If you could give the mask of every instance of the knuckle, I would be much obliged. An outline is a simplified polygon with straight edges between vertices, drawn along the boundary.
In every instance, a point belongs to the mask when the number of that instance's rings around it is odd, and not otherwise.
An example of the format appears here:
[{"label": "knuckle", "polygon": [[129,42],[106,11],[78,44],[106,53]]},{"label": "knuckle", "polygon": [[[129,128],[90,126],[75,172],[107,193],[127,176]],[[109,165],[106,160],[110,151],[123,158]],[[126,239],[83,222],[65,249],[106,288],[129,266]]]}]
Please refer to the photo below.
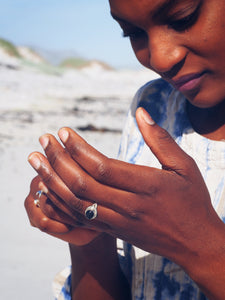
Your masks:
[{"label": "knuckle", "polygon": [[45,172],[41,175],[42,179],[48,186],[49,183],[50,185],[53,180],[53,176],[54,178],[53,172],[48,169],[45,169]]},{"label": "knuckle", "polygon": [[70,154],[72,157],[76,159],[77,158],[81,155],[80,154],[82,151],[84,147],[84,142],[82,141],[83,142],[75,143],[74,143],[70,145],[68,145]]},{"label": "knuckle", "polygon": [[109,160],[107,161],[103,160],[105,161],[100,161],[97,166],[96,169],[96,173],[95,171],[97,178],[97,180],[100,181],[105,181],[110,179],[111,177],[112,172],[110,167]]},{"label": "knuckle", "polygon": [[196,163],[192,157],[188,155],[187,154],[184,158],[182,164],[183,162],[183,168],[187,173],[188,175],[188,173],[193,171],[197,167]]},{"label": "knuckle", "polygon": [[25,199],[24,204],[25,209],[28,215],[31,214],[32,210],[32,206],[34,205],[34,200],[32,196],[31,195],[30,193]]},{"label": "knuckle", "polygon": [[55,219],[55,217],[56,213],[54,208],[53,208],[52,204],[48,203],[48,199],[45,204],[44,202],[42,205],[42,211],[47,217],[51,219]]},{"label": "knuckle", "polygon": [[140,213],[135,210],[131,208],[129,208],[128,211],[129,217],[133,220],[139,220],[140,218]]},{"label": "knuckle", "polygon": [[39,175],[35,177],[34,177],[31,182],[30,185],[30,194],[35,191],[35,193],[38,186],[39,181],[40,183],[40,176]]},{"label": "knuckle", "polygon": [[72,190],[76,195],[81,196],[86,194],[87,192],[87,184],[85,180],[82,178],[84,177],[78,176],[74,182],[73,182],[72,186]]},{"label": "knuckle", "polygon": [[153,199],[154,198],[155,198],[159,191],[159,187],[155,184],[156,185],[151,185],[151,184],[147,186],[147,195]]},{"label": "knuckle", "polygon": [[172,138],[165,129],[161,128],[160,129],[157,133],[157,139],[158,137],[159,141],[164,142],[168,142],[174,139],[172,139]]},{"label": "knuckle", "polygon": [[39,221],[38,228],[43,232],[48,232],[49,224],[49,219],[47,217],[43,217],[42,218],[41,217]]},{"label": "knuckle", "polygon": [[60,163],[62,156],[63,158],[66,153],[65,149],[61,150],[60,148],[60,150],[56,150],[51,152],[51,153],[48,157],[50,163],[53,168],[55,169],[58,167],[59,161]]},{"label": "knuckle", "polygon": [[82,201],[75,197],[71,197],[68,201],[73,210],[72,213],[71,211],[73,217],[76,217],[80,219],[78,216],[79,216],[77,212],[83,212],[84,208],[84,205]]},{"label": "knuckle", "polygon": [[[81,200],[78,200],[74,206],[74,209],[79,212],[82,212],[84,208],[84,206]],[[76,216],[78,219],[78,215],[76,212]]]}]

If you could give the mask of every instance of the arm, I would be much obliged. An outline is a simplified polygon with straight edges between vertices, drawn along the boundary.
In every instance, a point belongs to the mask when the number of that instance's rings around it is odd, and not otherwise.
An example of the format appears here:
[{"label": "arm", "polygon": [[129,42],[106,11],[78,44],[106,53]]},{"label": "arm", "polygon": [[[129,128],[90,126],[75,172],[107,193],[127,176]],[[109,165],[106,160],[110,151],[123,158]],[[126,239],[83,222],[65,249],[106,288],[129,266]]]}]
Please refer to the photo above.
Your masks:
[{"label": "arm", "polygon": [[[25,201],[25,206],[31,225],[38,228],[42,231],[53,236],[63,240],[69,242],[72,266],[72,299],[84,300],[88,299],[121,300],[130,300],[130,287],[120,268],[116,246],[116,240],[108,235],[88,229],[84,228],[80,222],[78,227],[77,220],[73,220],[61,210],[66,211],[65,205],[60,211],[44,194],[40,199],[40,208],[34,204],[34,199],[38,198],[35,193],[43,187],[43,184],[38,176],[32,180],[30,192]],[[51,194],[51,198],[57,202],[58,200],[54,194]],[[62,183],[56,182],[56,189],[58,184],[63,189]],[[51,215],[51,218],[47,217],[47,214]]]},{"label": "arm", "polygon": [[72,290],[73,300],[77,299],[82,300],[90,299],[97,300],[127,300],[131,299],[129,285],[122,272],[119,265],[115,239],[105,234],[103,234],[87,245],[83,247],[77,247],[70,244],[70,250],[72,265]]}]

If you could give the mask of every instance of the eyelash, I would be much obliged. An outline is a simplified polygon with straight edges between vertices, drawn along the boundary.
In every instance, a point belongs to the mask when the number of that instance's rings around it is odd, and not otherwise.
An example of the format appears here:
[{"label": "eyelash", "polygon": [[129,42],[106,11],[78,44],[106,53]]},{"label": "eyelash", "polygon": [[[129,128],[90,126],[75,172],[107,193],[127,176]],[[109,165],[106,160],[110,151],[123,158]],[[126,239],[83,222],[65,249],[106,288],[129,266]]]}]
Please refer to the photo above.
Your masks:
[{"label": "eyelash", "polygon": [[179,19],[174,21],[172,20],[167,22],[169,28],[171,28],[176,31],[179,32],[180,32],[184,31],[188,29],[192,26],[193,26],[196,21],[197,21],[199,13],[199,8],[201,7],[197,7],[197,8],[194,12],[187,16],[181,19]]},{"label": "eyelash", "polygon": [[144,31],[140,29],[136,29],[136,30],[132,32],[129,32],[125,33],[127,32],[122,32],[122,37],[126,38],[135,39],[142,37],[142,36],[146,34],[145,33]]},{"label": "eyelash", "polygon": [[[176,20],[168,20],[167,22],[167,26],[172,29],[178,32],[182,32],[188,29],[192,26],[194,25],[194,24],[197,20],[199,15],[200,5],[199,5],[194,12],[190,14],[183,18]],[[122,32],[122,36],[125,38],[136,39],[141,38],[146,35],[145,31],[141,29],[136,29],[135,31],[127,32]]]}]

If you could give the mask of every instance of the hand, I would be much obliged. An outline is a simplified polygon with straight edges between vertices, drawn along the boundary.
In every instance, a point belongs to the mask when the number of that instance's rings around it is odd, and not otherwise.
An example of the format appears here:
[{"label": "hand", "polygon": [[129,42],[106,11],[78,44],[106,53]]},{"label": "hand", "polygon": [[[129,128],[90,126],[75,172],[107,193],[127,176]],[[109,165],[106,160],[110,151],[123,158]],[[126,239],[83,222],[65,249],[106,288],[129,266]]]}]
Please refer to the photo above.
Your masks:
[{"label": "hand", "polygon": [[[78,212],[80,221],[87,226],[91,226],[97,230],[101,230],[127,241],[149,252],[155,253],[166,257],[187,268],[187,258],[195,259],[199,254],[200,249],[203,257],[205,242],[210,242],[211,234],[217,234],[218,230],[222,225],[211,204],[210,197],[200,172],[192,158],[187,155],[174,141],[167,132],[152,122],[148,114],[140,108],[137,112],[137,121],[146,143],[159,160],[162,166],[162,170],[148,167],[135,165],[107,158],[89,145],[71,129],[65,128],[60,131],[59,135],[65,147],[66,151],[52,135],[42,136],[41,141],[50,165],[46,162],[46,158],[38,152],[30,156],[30,161],[47,187],[55,193],[72,209]],[[98,215],[96,219],[89,221],[84,218],[85,208],[94,202],[98,203]],[[63,182],[72,193],[67,195],[56,182],[59,176]],[[60,205],[48,194],[48,196],[56,206]],[[35,159],[38,163],[34,164]]]},{"label": "hand", "polygon": [[[47,187],[44,187],[40,177],[38,176],[33,179],[31,183],[30,192],[25,201],[25,206],[31,225],[38,228],[42,231],[60,239],[77,246],[82,246],[87,244],[94,240],[100,233],[90,229],[82,228],[82,224],[75,220],[70,217],[71,213],[67,211],[68,207],[64,204],[65,205],[60,204],[59,207],[64,206],[64,210],[68,212],[66,214],[56,206],[55,206],[51,200],[44,195],[40,196],[40,207],[37,207],[34,203],[34,199],[39,198],[36,194],[38,190],[44,189]],[[52,194],[51,193],[51,197],[54,198],[55,202],[59,201],[56,195]],[[47,214],[51,215],[52,219],[48,218]],[[62,199],[60,203],[63,203]]]},{"label": "hand", "polygon": [[[84,219],[84,224],[89,224],[94,228],[104,231],[121,238],[147,251],[167,257],[183,267],[202,289],[210,299],[224,299],[224,282],[225,274],[223,266],[225,262],[224,249],[224,236],[225,230],[223,222],[218,217],[211,204],[210,197],[201,174],[192,158],[182,151],[165,130],[158,127],[144,110],[139,108],[136,115],[138,124],[146,143],[162,165],[162,170],[130,164],[107,158],[89,145],[71,129],[65,128],[59,131],[59,135],[66,149],[61,146],[53,136],[47,134],[40,139],[51,166],[46,162],[46,158],[39,153],[35,153],[30,156],[30,162],[37,171],[47,187],[58,195],[71,209],[76,210],[81,219],[84,214],[85,208],[94,202],[98,203],[98,215],[96,219],[89,221]],[[73,194],[63,198],[59,188],[54,189],[57,176],[61,178],[64,183]],[[51,199],[51,193],[47,196]]]}]

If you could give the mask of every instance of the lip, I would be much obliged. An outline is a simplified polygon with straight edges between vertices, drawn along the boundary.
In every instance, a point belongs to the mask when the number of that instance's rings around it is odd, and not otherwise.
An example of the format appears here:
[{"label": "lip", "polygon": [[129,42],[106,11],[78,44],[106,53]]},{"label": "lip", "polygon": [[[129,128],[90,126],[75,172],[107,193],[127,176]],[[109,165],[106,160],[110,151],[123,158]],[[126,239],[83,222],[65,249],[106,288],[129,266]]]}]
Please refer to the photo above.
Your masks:
[{"label": "lip", "polygon": [[194,89],[198,87],[200,83],[205,72],[200,72],[202,73],[194,73],[185,75],[180,77],[176,80],[172,80],[171,82],[174,86],[177,89],[182,92],[189,91]]}]

